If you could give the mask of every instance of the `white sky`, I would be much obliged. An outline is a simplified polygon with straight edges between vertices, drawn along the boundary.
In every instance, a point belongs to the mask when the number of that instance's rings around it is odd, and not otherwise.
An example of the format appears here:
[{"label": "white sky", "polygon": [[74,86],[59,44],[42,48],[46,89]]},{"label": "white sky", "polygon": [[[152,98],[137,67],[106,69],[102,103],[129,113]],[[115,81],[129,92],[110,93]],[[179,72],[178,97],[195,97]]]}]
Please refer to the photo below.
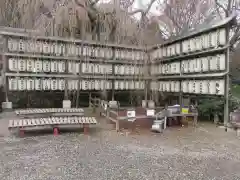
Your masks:
[{"label": "white sky", "polygon": [[[147,7],[146,5],[150,3],[151,0],[135,0],[133,6],[132,5],[132,10],[135,10],[140,8],[143,9]],[[159,14],[159,10],[157,10],[158,5],[158,1],[156,1],[152,6],[150,10],[150,13],[153,15],[157,15]],[[101,2],[107,3],[111,1],[112,0],[101,0]],[[139,18],[141,16],[138,14],[134,15],[137,17],[135,18]]]}]

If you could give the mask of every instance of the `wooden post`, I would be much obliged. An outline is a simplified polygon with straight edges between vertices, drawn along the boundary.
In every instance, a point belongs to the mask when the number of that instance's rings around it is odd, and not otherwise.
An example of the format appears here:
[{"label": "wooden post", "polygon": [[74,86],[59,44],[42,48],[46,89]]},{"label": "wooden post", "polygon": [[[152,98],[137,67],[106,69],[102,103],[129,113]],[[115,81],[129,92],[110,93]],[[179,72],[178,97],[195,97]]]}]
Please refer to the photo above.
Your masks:
[{"label": "wooden post", "polygon": [[89,108],[91,108],[91,99],[92,101],[91,95],[91,91],[89,94]]},{"label": "wooden post", "polygon": [[[2,61],[3,65],[2,70],[1,74],[2,72],[3,87],[5,99],[5,102],[8,102],[9,101],[8,96],[8,78],[6,76],[7,68],[8,64],[7,62],[8,60],[6,56],[4,55],[2,55]],[[2,40],[3,38],[3,52],[6,53],[7,53],[8,49],[7,51],[7,38],[5,37],[1,37]]]}]

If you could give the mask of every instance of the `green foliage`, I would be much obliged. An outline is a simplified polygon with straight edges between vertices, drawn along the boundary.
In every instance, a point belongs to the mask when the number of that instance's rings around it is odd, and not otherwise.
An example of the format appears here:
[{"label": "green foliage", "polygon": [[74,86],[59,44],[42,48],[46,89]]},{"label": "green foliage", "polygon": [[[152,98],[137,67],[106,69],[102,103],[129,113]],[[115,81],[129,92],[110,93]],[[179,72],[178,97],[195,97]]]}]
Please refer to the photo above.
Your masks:
[{"label": "green foliage", "polygon": [[[222,120],[222,118],[224,114],[224,98],[216,97],[214,98],[203,98],[199,100],[199,104],[198,108],[200,116],[204,116],[204,117],[208,116],[213,117],[216,113]],[[240,103],[240,98],[236,97],[236,90],[235,92],[234,90],[233,94],[229,94],[229,110],[230,112],[239,107]],[[238,96],[240,96],[240,91],[238,90],[239,91]],[[235,95],[233,95],[234,93]]]}]

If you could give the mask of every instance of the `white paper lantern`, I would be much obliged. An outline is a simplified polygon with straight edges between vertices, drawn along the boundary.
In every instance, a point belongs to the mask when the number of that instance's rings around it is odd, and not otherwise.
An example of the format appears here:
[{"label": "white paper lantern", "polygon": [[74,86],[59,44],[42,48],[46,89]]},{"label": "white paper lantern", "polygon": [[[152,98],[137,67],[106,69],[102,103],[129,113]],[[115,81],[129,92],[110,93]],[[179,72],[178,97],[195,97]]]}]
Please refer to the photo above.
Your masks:
[{"label": "white paper lantern", "polygon": [[170,86],[170,92],[175,92],[175,82],[173,81],[171,81],[169,82]]},{"label": "white paper lantern", "polygon": [[145,83],[146,82],[142,81],[140,83],[140,88],[143,89],[145,88]]},{"label": "white paper lantern", "polygon": [[82,53],[83,56],[86,56],[87,54],[87,47],[85,46],[83,46]]},{"label": "white paper lantern", "polygon": [[101,48],[100,51],[100,57],[104,58],[105,56],[105,48]]},{"label": "white paper lantern", "polygon": [[43,52],[43,43],[41,41],[37,41],[35,47],[36,47],[36,51],[34,52],[41,53]]},{"label": "white paper lantern", "polygon": [[122,90],[124,89],[124,81],[120,81],[119,84],[119,89]]},{"label": "white paper lantern", "polygon": [[51,65],[50,61],[44,60],[42,64],[43,64],[43,72],[50,72],[51,70]]},{"label": "white paper lantern", "polygon": [[74,80],[68,80],[68,90],[73,91],[74,89]]},{"label": "white paper lantern", "polygon": [[58,72],[58,62],[56,61],[51,61],[51,72]]},{"label": "white paper lantern", "polygon": [[81,65],[81,69],[82,73],[86,73],[87,69],[87,64],[86,63],[82,63]]},{"label": "white paper lantern", "polygon": [[26,79],[22,78],[21,78],[19,79],[18,80],[18,84],[17,82],[18,86],[18,90],[20,91],[22,91],[26,90]]},{"label": "white paper lantern", "polygon": [[107,81],[106,85],[107,83],[107,89],[112,89],[112,81]]},{"label": "white paper lantern", "polygon": [[25,52],[26,48],[26,46],[25,41],[20,39],[18,43],[19,43],[18,46],[18,51],[21,52]]},{"label": "white paper lantern", "polygon": [[54,51],[57,56],[60,56],[62,52],[62,48],[61,44],[54,44],[55,50]]},{"label": "white paper lantern", "polygon": [[201,72],[201,65],[202,67],[201,62],[201,58],[197,58],[196,61],[195,73],[196,72]]},{"label": "white paper lantern", "polygon": [[216,94],[216,81],[209,81],[209,94]]},{"label": "white paper lantern", "polygon": [[18,70],[21,71],[26,71],[26,60],[20,59],[18,61]]},{"label": "white paper lantern", "polygon": [[216,94],[219,95],[224,95],[225,93],[225,81],[223,80],[220,80],[216,81]]},{"label": "white paper lantern", "polygon": [[130,84],[129,88],[130,90],[134,90],[134,85],[135,85],[134,81],[130,81],[130,82],[129,86]]},{"label": "white paper lantern", "polygon": [[163,91],[163,83],[164,82],[160,81],[158,83],[158,89],[159,91]]},{"label": "white paper lantern", "polygon": [[82,80],[82,87],[81,85],[82,89],[82,90],[86,90],[89,89],[89,84],[87,80]]},{"label": "white paper lantern", "polygon": [[195,44],[193,43],[195,43],[194,40],[195,39],[190,39],[190,52],[194,52],[195,50]]},{"label": "white paper lantern", "polygon": [[27,81],[27,88],[28,92],[30,90],[35,90],[35,84],[33,83],[35,83],[34,79],[29,79],[25,80]]},{"label": "white paper lantern", "polygon": [[194,62],[195,63],[193,60],[190,60],[189,63],[189,71],[190,73],[194,72],[195,66]]},{"label": "white paper lantern", "polygon": [[187,73],[188,73],[190,69],[190,61],[188,60],[189,61],[184,61],[184,65],[183,63],[184,67],[184,71],[182,72]]},{"label": "white paper lantern", "polygon": [[201,41],[199,36],[197,37],[195,37],[195,51],[197,51],[201,50]]},{"label": "white paper lantern", "polygon": [[225,70],[226,68],[226,55],[224,54],[219,55],[217,56],[219,67],[218,69],[221,70]]},{"label": "white paper lantern", "polygon": [[36,79],[33,81],[35,81],[34,85],[35,83],[35,90],[38,90],[36,91],[41,90],[42,90],[42,80],[40,79]]},{"label": "white paper lantern", "polygon": [[[202,94],[208,94],[209,92],[209,84],[207,80],[203,80],[205,81],[202,81]],[[201,89],[201,86],[200,87]]]},{"label": "white paper lantern", "polygon": [[166,92],[167,91],[166,82],[164,80],[162,83],[162,88],[163,92]]},{"label": "white paper lantern", "polygon": [[9,78],[8,81],[8,89],[11,91],[17,91],[18,89],[18,80],[15,78]]},{"label": "white paper lantern", "polygon": [[207,35],[209,36],[208,40],[209,38],[209,46],[210,48],[214,48],[214,32],[211,32]]},{"label": "white paper lantern", "polygon": [[51,79],[51,90],[57,90],[58,88],[58,80],[56,79]]},{"label": "white paper lantern", "polygon": [[202,59],[201,57],[202,63],[201,68],[202,66],[202,72],[208,72],[209,70],[209,58],[207,57],[203,57]]},{"label": "white paper lantern", "polygon": [[180,92],[180,83],[181,82],[177,81],[175,83],[175,92]]},{"label": "white paper lantern", "polygon": [[47,42],[43,42],[43,53],[45,54],[49,54],[50,52],[50,48],[48,43]]},{"label": "white paper lantern", "polygon": [[189,86],[188,85],[188,81],[182,81],[182,90],[184,93],[188,93]]},{"label": "white paper lantern", "polygon": [[217,60],[216,56],[210,56],[212,57],[208,57],[209,61],[209,66],[211,71],[216,71],[218,69],[217,64]]},{"label": "white paper lantern", "polygon": [[97,46],[95,49],[94,47],[94,53],[95,57],[98,57],[96,58],[100,57],[100,50]]},{"label": "white paper lantern", "polygon": [[43,90],[50,90],[51,88],[51,79],[44,79],[43,78],[42,83]]},{"label": "white paper lantern", "polygon": [[[139,81],[135,81],[135,88],[137,89],[141,89],[140,84],[140,82]],[[157,86],[156,89],[157,91]]]},{"label": "white paper lantern", "polygon": [[164,83],[167,85],[165,85],[166,87],[166,92],[170,92],[170,82],[168,81]]},{"label": "white paper lantern", "polygon": [[9,58],[9,70],[12,71],[18,71],[18,63],[17,59],[13,58]]},{"label": "white paper lantern", "polygon": [[194,89],[193,88],[193,81],[189,81],[188,84],[188,91],[189,93],[193,93]]},{"label": "white paper lantern", "polygon": [[201,89],[202,87],[202,82],[200,81],[195,81],[195,94],[201,94],[202,93],[202,89],[201,90],[200,87],[201,85]]},{"label": "white paper lantern", "polygon": [[103,90],[105,89],[105,82],[106,81],[102,80],[100,82],[100,89]]},{"label": "white paper lantern", "polygon": [[63,91],[65,88],[65,80],[63,79],[58,79],[58,84],[57,82],[58,86],[58,90],[59,90]]},{"label": "white paper lantern", "polygon": [[119,88],[119,81],[114,81],[114,89],[118,90]]},{"label": "white paper lantern", "polygon": [[58,64],[58,72],[62,72],[61,73],[65,72],[66,68],[65,62],[63,61],[59,61]]},{"label": "white paper lantern", "polygon": [[18,41],[16,40],[14,40],[10,38],[8,40],[8,49],[11,53],[12,52],[18,51]]},{"label": "white paper lantern", "polygon": [[94,84],[95,82],[95,88],[96,90],[100,90],[100,81],[99,80],[95,80]]},{"label": "white paper lantern", "polygon": [[42,72],[42,63],[44,63],[40,60],[35,60],[35,71],[38,72]]},{"label": "white paper lantern", "polygon": [[218,44],[219,46],[223,46],[226,45],[226,30],[227,29],[223,28],[219,30],[218,33]]},{"label": "white paper lantern", "polygon": [[30,59],[28,59],[27,62],[27,71],[29,72],[33,72],[34,70],[34,64],[35,66],[34,60]]}]

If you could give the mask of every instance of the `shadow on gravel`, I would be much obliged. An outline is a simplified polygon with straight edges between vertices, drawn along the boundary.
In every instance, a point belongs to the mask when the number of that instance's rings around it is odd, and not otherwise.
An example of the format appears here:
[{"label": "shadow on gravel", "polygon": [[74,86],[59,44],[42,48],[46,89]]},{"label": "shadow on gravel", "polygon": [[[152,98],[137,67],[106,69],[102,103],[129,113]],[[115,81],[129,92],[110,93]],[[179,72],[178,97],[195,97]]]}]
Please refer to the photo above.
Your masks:
[{"label": "shadow on gravel", "polygon": [[[11,133],[13,136],[21,138],[30,137],[45,136],[54,136],[53,131],[54,130],[37,130],[33,131],[26,131],[24,132],[24,136],[22,137],[20,136],[19,132],[15,132]],[[79,129],[65,129],[59,130],[59,135],[70,134],[68,133],[84,134],[84,132],[83,128]],[[90,135],[98,135],[98,134],[101,130],[101,128],[93,128],[89,129],[89,130],[87,134]],[[1,134],[0,136],[1,138]]]}]

